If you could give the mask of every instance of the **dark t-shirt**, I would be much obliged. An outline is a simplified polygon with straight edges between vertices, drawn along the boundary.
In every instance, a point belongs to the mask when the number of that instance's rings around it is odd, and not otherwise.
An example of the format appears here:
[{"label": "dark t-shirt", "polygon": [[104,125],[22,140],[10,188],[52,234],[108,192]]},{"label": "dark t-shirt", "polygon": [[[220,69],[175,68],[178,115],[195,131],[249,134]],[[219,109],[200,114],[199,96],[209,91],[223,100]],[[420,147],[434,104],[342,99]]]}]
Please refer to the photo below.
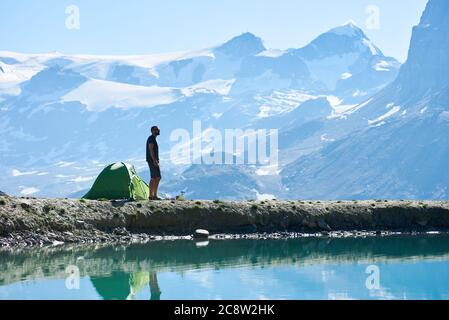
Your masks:
[{"label": "dark t-shirt", "polygon": [[153,143],[154,147],[153,149],[157,160],[159,160],[159,155],[158,144],[155,136],[151,135],[147,140],[146,147],[146,158],[147,162],[151,163],[153,162],[149,149],[149,145]]}]

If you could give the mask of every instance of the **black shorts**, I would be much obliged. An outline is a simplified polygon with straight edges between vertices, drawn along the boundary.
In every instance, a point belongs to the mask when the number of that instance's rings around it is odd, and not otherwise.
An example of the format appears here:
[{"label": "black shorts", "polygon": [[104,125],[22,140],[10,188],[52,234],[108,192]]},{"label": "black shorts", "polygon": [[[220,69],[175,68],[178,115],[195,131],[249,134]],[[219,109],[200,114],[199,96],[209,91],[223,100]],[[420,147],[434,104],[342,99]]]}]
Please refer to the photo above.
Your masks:
[{"label": "black shorts", "polygon": [[161,178],[161,173],[160,168],[159,166],[155,167],[153,163],[150,162],[148,163],[151,175],[152,180],[153,179],[157,178]]}]

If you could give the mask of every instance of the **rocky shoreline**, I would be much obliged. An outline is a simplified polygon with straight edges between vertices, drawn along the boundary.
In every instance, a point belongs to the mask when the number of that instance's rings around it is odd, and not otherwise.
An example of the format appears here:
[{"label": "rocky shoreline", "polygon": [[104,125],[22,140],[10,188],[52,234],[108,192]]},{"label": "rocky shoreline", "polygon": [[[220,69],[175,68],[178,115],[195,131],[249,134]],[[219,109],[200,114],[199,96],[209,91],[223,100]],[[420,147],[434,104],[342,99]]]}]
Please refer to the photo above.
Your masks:
[{"label": "rocky shoreline", "polygon": [[362,201],[251,201],[234,202],[214,201],[175,201],[175,200],[143,202],[111,201],[91,201],[76,199],[55,199],[19,198],[0,195],[0,247],[29,246],[44,246],[68,243],[126,243],[181,239],[192,239],[196,229],[204,229],[209,231],[212,239],[262,239],[293,238],[313,236],[326,237],[377,236],[404,233],[449,232],[449,202],[431,201],[390,201],[384,200]]}]

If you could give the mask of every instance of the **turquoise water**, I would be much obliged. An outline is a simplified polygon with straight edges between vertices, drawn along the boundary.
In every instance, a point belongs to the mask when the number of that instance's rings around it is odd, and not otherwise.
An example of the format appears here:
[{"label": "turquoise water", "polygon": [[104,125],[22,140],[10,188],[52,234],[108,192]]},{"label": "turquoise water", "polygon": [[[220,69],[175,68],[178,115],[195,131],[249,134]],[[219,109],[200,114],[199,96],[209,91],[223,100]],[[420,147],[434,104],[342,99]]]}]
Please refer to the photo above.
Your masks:
[{"label": "turquoise water", "polygon": [[0,299],[134,299],[139,300],[176,299],[325,299],[449,299],[449,235],[428,235],[337,239],[311,238],[288,240],[239,240],[198,243],[190,241],[157,242],[146,244],[103,246],[96,245],[29,249],[0,249]]}]

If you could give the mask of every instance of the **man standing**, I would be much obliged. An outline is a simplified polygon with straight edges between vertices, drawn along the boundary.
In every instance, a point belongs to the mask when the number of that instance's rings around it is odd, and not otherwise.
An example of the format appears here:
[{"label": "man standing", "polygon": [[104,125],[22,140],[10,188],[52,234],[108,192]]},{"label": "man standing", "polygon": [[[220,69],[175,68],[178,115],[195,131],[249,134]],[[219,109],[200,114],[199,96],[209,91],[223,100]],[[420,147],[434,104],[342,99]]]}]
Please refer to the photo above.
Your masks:
[{"label": "man standing", "polygon": [[151,176],[151,180],[149,185],[150,191],[149,200],[162,200],[158,196],[158,187],[161,179],[161,175],[159,163],[159,151],[158,144],[156,139],[160,134],[160,129],[156,126],[151,127],[151,136],[147,139],[146,148],[146,160],[149,166]]}]

